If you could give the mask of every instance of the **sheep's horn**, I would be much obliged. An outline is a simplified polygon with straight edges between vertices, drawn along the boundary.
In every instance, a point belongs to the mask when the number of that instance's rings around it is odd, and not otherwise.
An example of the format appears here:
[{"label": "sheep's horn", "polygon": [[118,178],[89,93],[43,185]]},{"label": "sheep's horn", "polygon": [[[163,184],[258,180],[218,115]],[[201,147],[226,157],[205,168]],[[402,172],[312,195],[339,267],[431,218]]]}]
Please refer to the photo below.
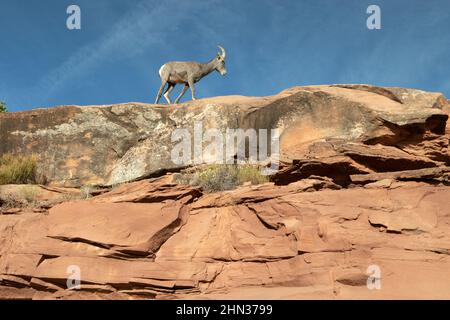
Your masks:
[{"label": "sheep's horn", "polygon": [[226,52],[224,48],[220,46],[218,46],[221,51],[221,55],[224,60],[226,57]]}]

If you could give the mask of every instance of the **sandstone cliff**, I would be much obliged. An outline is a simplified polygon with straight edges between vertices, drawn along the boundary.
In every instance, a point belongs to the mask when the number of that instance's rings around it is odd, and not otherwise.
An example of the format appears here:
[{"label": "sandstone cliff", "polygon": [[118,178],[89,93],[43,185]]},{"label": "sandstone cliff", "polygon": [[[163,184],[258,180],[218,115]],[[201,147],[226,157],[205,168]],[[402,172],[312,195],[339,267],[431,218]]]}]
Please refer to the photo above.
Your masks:
[{"label": "sandstone cliff", "polygon": [[[401,169],[415,169],[435,167],[450,160],[446,148],[447,139],[442,137],[448,116],[441,110],[447,101],[442,94],[399,88],[384,88],[362,85],[331,86],[298,87],[287,90],[275,96],[261,98],[236,96],[207,99],[172,107],[132,103],[120,105],[79,107],[69,106],[0,115],[0,134],[2,138],[0,153],[33,153],[39,156],[39,171],[51,185],[77,187],[84,185],[111,185],[129,181],[178,168],[171,160],[170,153],[174,144],[170,139],[175,128],[186,128],[192,131],[197,120],[203,122],[203,129],[249,128],[260,129],[278,128],[281,132],[281,160],[288,163],[306,158],[318,158],[317,152],[327,153],[327,161],[341,161],[343,169],[351,173],[368,173],[374,171],[395,171]],[[377,164],[386,160],[385,155],[393,157],[381,170]],[[429,144],[438,144],[441,148],[434,148]],[[316,140],[321,142],[311,147]]]},{"label": "sandstone cliff", "polygon": [[[188,298],[332,298],[450,298],[450,227],[449,188],[450,162],[448,118],[449,104],[443,95],[404,88],[383,88],[365,85],[295,87],[272,97],[219,97],[169,107],[133,103],[113,106],[65,107],[0,115],[1,153],[34,153],[40,157],[39,169],[49,182],[40,193],[45,206],[4,210],[0,218],[0,298],[22,299],[67,298],[71,299]],[[255,186],[242,186],[235,190],[206,194],[199,188],[175,183],[171,172],[181,169],[170,161],[171,133],[175,128],[191,127],[200,119],[206,128],[279,128],[282,166],[269,183]],[[109,189],[100,190],[92,199],[51,202],[53,198],[80,192],[69,188],[90,184],[105,186],[141,179]],[[77,266],[81,271],[81,290],[66,290],[69,266]],[[367,271],[373,265],[381,270],[381,290],[367,288]],[[14,186],[0,187],[0,198],[9,192]]]}]

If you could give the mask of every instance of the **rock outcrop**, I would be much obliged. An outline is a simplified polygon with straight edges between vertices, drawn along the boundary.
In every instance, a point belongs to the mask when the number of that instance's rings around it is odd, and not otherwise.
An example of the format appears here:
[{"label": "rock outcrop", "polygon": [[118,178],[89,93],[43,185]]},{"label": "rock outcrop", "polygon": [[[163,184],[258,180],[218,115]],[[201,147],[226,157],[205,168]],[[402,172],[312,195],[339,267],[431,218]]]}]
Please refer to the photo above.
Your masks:
[{"label": "rock outcrop", "polygon": [[[350,183],[348,175],[374,172],[435,167],[450,161],[448,150],[448,137],[443,136],[448,116],[442,109],[448,102],[442,94],[402,88],[385,88],[363,85],[335,85],[327,86],[297,87],[284,91],[277,95],[263,98],[234,96],[206,99],[175,106],[160,106],[132,103],[119,105],[79,107],[69,106],[0,115],[0,134],[2,138],[0,153],[35,153],[39,158],[39,172],[46,182],[56,186],[75,187],[86,185],[113,185],[156,175],[179,168],[171,159],[171,152],[175,144],[171,138],[175,129],[186,129],[193,134],[195,122],[201,122],[203,131],[213,128],[222,132],[227,129],[280,129],[281,160],[289,164],[296,162],[290,170],[300,177],[337,169],[347,173],[347,177],[339,177],[337,182],[344,185]],[[287,183],[282,176],[277,176],[277,182]]]},{"label": "rock outcrop", "polygon": [[[52,186],[41,186],[43,206],[0,209],[0,299],[177,299],[181,298],[308,299],[361,299],[450,298],[450,189],[449,185],[450,165],[448,116],[450,104],[441,94],[398,88],[385,88],[363,85],[336,85],[292,88],[272,97],[261,98],[229,97],[209,99],[168,107],[138,104],[90,107],[66,107],[0,115],[1,152],[34,153],[41,156],[40,168]],[[279,128],[282,134],[280,144],[282,166],[269,183],[222,192],[206,194],[200,188],[176,183],[170,171],[181,169],[170,162],[171,133],[175,128],[190,127],[198,120],[202,120],[205,128]],[[80,199],[80,190],[69,188],[89,184],[110,185],[123,184],[96,192],[92,198]],[[74,266],[80,271],[81,286],[80,290],[69,290],[66,285]],[[0,207],[3,195],[16,192],[14,186],[0,187]],[[366,285],[372,280],[381,282],[379,289]],[[368,278],[374,270],[380,270],[377,279]]]},{"label": "rock outcrop", "polygon": [[[272,183],[245,187],[221,193],[201,195],[199,189],[171,184],[171,175],[165,177],[128,184],[92,199],[61,203],[46,212],[25,212],[0,216],[0,299],[122,299],[155,298],[159,299],[192,298],[450,298],[450,292],[450,228],[449,187],[432,185],[421,182],[398,182],[387,180],[345,190],[328,180],[306,179],[284,186],[276,186]],[[382,290],[367,289],[367,269],[374,265],[380,268]],[[81,290],[66,290],[71,265],[80,269]]]}]

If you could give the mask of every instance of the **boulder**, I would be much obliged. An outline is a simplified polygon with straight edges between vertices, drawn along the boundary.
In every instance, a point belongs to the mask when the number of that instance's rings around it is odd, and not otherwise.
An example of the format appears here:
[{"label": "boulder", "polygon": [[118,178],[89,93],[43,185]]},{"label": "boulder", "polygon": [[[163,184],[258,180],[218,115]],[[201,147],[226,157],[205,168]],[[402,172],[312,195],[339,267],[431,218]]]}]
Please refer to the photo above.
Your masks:
[{"label": "boulder", "polygon": [[[138,103],[98,106],[68,106],[11,113],[0,114],[0,135],[2,139],[0,153],[27,154],[33,153],[39,157],[38,173],[49,185],[72,187],[87,185],[113,185],[153,176],[191,164],[192,163],[175,164],[170,154],[177,142],[172,142],[172,135],[176,129],[186,129],[194,142],[195,123],[202,123],[201,134],[208,129],[255,129],[280,129],[281,160],[291,164],[293,160],[302,161],[308,157],[310,146],[317,142],[338,138],[344,141],[369,145],[381,144],[392,148],[379,148],[380,157],[366,152],[369,148],[352,146],[352,150],[344,149],[336,153],[346,156],[347,162],[351,160],[377,169],[376,161],[384,161],[383,157],[393,157],[391,168],[396,170],[404,158],[415,169],[437,165],[432,161],[449,163],[450,158],[448,152],[448,138],[443,138],[448,115],[442,110],[446,105],[446,99],[440,93],[430,93],[414,89],[384,88],[366,85],[334,85],[324,86],[295,87],[269,97],[250,97],[234,96],[205,99],[172,106],[152,105]],[[334,168],[346,166],[349,175],[362,172],[351,168],[356,165],[341,162],[330,166]],[[393,148],[399,148],[412,154],[400,156]],[[197,161],[204,162],[208,160],[208,153]],[[419,148],[419,155],[413,152]]]}]

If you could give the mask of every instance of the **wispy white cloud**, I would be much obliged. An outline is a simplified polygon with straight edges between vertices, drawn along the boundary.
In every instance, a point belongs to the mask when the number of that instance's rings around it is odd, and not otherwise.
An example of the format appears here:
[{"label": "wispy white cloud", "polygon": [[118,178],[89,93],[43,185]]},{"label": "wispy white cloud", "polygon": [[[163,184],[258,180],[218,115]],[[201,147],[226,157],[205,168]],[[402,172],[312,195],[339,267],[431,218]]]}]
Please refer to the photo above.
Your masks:
[{"label": "wispy white cloud", "polygon": [[[180,21],[195,14],[197,10],[204,10],[206,6],[214,5],[212,1],[196,2],[181,0],[142,0],[132,10],[124,15],[122,19],[112,26],[111,30],[97,41],[85,45],[72,54],[68,59],[45,75],[30,92],[35,92],[34,99],[37,95],[43,104],[51,96],[67,87],[71,82],[81,80],[87,74],[106,61],[111,62],[123,59],[129,59],[146,51],[152,46],[168,49],[171,44],[166,43],[164,39],[172,32],[178,32],[182,35],[183,30],[178,30]],[[215,32],[203,24],[202,27],[206,36],[213,37]],[[198,20],[197,25],[202,23]]]},{"label": "wispy white cloud", "polygon": [[[365,8],[356,6],[340,11],[331,5],[324,6],[316,1],[287,1],[283,4],[269,0],[255,0],[244,3],[236,0],[135,0],[131,10],[121,15],[108,31],[75,51],[62,63],[54,67],[41,77],[32,88],[0,88],[0,94],[9,94],[14,103],[28,106],[45,105],[59,101],[69,103],[77,101],[72,88],[95,79],[104,79],[105,88],[111,85],[102,73],[110,66],[121,64],[132,67],[142,65],[149,69],[154,67],[154,77],[148,81],[157,81],[158,64],[165,54],[168,59],[208,59],[213,45],[222,44],[227,48],[229,73],[226,80],[214,76],[199,85],[199,96],[208,96],[220,93],[229,94],[271,94],[291,85],[315,83],[361,82],[386,85],[391,84],[401,86],[425,86],[429,84],[430,88],[450,92],[450,83],[444,81],[437,88],[435,78],[443,78],[443,72],[435,73],[448,65],[447,50],[450,45],[450,39],[442,29],[449,14],[435,5],[431,15],[403,12],[390,21],[386,20],[393,11],[387,12],[381,32],[356,29],[365,26]],[[418,25],[408,25],[411,19],[420,16],[425,20]],[[106,94],[92,94],[93,103],[99,102]],[[126,83],[123,88],[130,88],[133,84]],[[111,95],[114,100],[118,95]]]}]

